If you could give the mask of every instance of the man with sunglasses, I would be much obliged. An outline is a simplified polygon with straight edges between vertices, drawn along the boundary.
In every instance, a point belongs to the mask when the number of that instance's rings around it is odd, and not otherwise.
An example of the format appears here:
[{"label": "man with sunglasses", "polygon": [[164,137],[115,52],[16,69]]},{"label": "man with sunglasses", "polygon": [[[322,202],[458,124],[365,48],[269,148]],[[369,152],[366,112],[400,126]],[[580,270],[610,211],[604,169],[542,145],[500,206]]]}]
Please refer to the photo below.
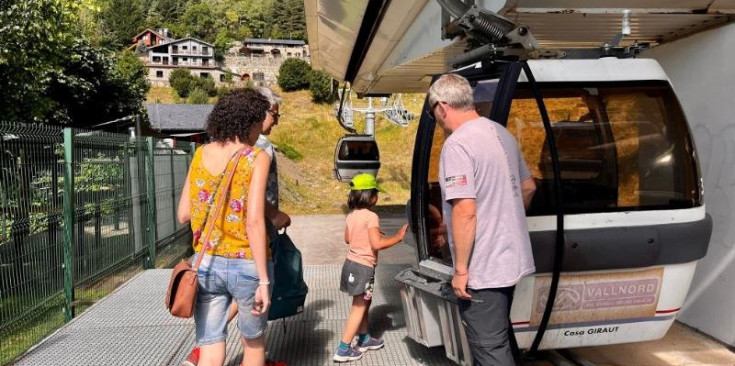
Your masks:
[{"label": "man with sunglasses", "polygon": [[456,74],[445,74],[430,87],[428,115],[437,121],[447,134],[440,156],[439,181],[442,193],[444,217],[454,264],[454,274],[451,285],[459,301],[459,309],[475,365],[514,365],[520,360],[510,346],[514,339],[510,325],[509,316],[515,286],[521,278],[535,271],[525,213],[535,190],[535,184],[514,137],[502,126],[478,114],[474,104],[472,88],[466,79]]},{"label": "man with sunglasses", "polygon": [[[278,230],[290,226],[291,222],[290,216],[279,210],[279,205],[278,174],[275,150],[273,146],[266,136],[270,135],[272,128],[278,124],[280,116],[279,112],[280,106],[283,102],[283,99],[267,87],[259,87],[254,89],[266,98],[270,102],[270,107],[266,114],[262,129],[255,146],[261,148],[269,155],[271,162],[266,186],[265,217],[270,219],[266,221],[266,228],[272,244],[278,235]],[[189,354],[181,366],[197,366],[199,359],[199,348],[195,347]],[[237,303],[233,302],[228,315],[228,322],[232,320],[237,315],[238,309]],[[267,365],[274,364],[268,360]]]}]

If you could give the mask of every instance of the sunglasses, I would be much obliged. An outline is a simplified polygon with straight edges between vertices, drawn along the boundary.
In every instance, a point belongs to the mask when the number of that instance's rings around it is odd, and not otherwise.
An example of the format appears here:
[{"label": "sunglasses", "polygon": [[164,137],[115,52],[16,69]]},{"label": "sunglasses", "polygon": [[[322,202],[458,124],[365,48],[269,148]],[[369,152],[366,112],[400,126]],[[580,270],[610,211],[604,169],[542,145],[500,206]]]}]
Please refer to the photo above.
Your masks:
[{"label": "sunglasses", "polygon": [[437,106],[437,105],[441,103],[440,101],[437,101],[433,103],[430,108],[426,111],[430,119],[434,120],[435,118],[434,111]]},{"label": "sunglasses", "polygon": [[278,119],[282,116],[280,114],[271,110],[266,111],[273,116],[274,120],[280,120]]}]

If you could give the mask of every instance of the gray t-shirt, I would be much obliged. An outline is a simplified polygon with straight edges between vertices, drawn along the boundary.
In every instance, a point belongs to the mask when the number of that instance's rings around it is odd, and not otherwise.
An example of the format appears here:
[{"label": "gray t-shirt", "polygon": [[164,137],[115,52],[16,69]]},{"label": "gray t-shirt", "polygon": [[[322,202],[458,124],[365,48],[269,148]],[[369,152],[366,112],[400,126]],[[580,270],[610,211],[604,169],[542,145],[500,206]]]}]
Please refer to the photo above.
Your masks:
[{"label": "gray t-shirt", "polygon": [[278,177],[276,157],[274,148],[270,141],[263,135],[259,135],[258,139],[255,146],[264,150],[269,156],[271,160],[267,181],[266,192],[266,200],[270,203],[278,210],[279,194]]},{"label": "gray t-shirt", "polygon": [[465,123],[448,137],[442,149],[440,160],[439,182],[442,189],[444,217],[449,235],[449,244],[454,254],[454,245],[452,237],[452,199],[471,198],[476,200],[476,218],[477,222],[475,240],[469,266],[470,275],[468,287],[472,289],[499,288],[515,285],[522,277],[535,271],[522,197],[521,182],[530,177],[530,172],[520,152],[515,138],[501,125],[482,117]]}]

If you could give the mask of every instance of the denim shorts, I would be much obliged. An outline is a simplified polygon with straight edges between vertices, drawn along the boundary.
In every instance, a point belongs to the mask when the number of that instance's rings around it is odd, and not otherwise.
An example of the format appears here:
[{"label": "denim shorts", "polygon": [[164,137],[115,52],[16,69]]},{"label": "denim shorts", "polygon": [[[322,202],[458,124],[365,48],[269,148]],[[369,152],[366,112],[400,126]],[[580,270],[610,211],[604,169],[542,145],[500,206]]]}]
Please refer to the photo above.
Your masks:
[{"label": "denim shorts", "polygon": [[[217,256],[212,256],[205,254],[198,271],[198,282],[199,286],[195,313],[196,335],[196,341],[199,346],[218,343],[226,340],[227,332],[227,318],[230,304],[234,300],[238,305],[238,328],[243,338],[248,339],[255,339],[263,335],[267,325],[267,314],[260,316],[251,315],[256,290],[259,284],[259,278],[254,261],[245,259],[228,258]],[[269,278],[273,278],[273,263],[268,261]],[[193,257],[194,262],[197,255]]]}]

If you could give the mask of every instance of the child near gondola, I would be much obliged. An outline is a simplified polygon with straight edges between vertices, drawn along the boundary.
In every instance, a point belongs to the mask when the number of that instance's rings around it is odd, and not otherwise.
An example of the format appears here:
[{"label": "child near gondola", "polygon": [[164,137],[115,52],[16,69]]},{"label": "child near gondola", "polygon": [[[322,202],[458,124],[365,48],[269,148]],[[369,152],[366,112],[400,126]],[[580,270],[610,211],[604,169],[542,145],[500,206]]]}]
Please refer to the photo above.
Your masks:
[{"label": "child near gondola", "polygon": [[[390,247],[402,241],[407,229],[407,224],[403,225],[394,236],[384,237],[380,229],[378,215],[371,210],[378,201],[378,192],[384,192],[377,182],[375,176],[368,174],[358,174],[351,180],[348,205],[351,210],[346,219],[345,241],[349,246],[349,252],[341,272],[340,290],[352,296],[352,304],[349,316],[340,342],[332,359],[337,362],[346,362],[360,359],[365,351],[381,349],[384,345],[384,340],[370,336],[368,326],[368,313],[373,293],[375,268],[379,251]],[[358,338],[356,344],[351,345],[356,334]]]}]

